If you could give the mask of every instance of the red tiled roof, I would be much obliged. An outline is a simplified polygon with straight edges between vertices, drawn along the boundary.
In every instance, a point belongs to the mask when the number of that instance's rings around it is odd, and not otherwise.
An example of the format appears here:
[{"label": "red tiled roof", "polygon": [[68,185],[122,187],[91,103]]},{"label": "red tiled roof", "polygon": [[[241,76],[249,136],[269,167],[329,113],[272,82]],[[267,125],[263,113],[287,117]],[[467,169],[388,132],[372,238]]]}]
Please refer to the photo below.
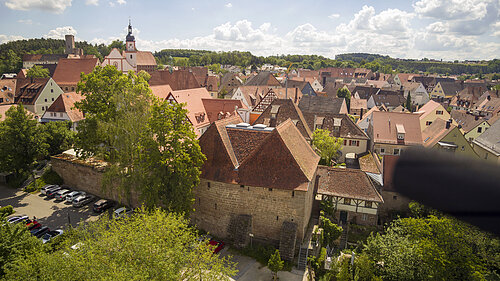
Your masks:
[{"label": "red tiled roof", "polygon": [[161,100],[165,100],[167,98],[168,94],[172,92],[172,88],[167,84],[163,85],[149,86],[152,91],[152,94],[161,99]]},{"label": "red tiled roof", "polygon": [[319,158],[302,136],[290,119],[271,131],[245,128],[227,127],[228,124],[237,123],[238,119],[231,118],[221,120],[214,122],[200,139],[200,145],[207,158],[202,170],[202,178],[218,181],[245,185],[292,190],[296,189],[307,190],[309,182],[313,179]]},{"label": "red tiled roof", "polygon": [[[422,138],[419,118],[418,114],[401,113],[380,111],[373,111],[372,120],[373,133],[372,138],[375,143],[401,144],[408,145],[422,145]],[[403,144],[397,138],[397,125],[403,125],[405,133]]]},{"label": "red tiled roof", "polygon": [[200,86],[194,75],[190,72],[185,70],[175,70],[171,74],[169,70],[157,70],[150,72],[151,77],[149,81],[148,81],[150,86],[163,85],[168,84],[175,91],[188,89],[199,88]]},{"label": "red tiled roof", "polygon": [[1,79],[0,82],[0,97],[4,100],[0,102],[0,106],[2,104],[10,104],[14,103],[14,99],[16,90],[17,79]]},{"label": "red tiled roof", "polygon": [[422,139],[424,147],[429,148],[431,148],[447,135],[452,130],[456,127],[456,126],[452,124],[451,123],[449,128],[447,130],[446,125],[447,121],[442,120],[441,118],[437,118],[437,119],[433,121],[431,125],[430,125],[422,131]]},{"label": "red tiled roof", "polygon": [[236,114],[235,108],[247,108],[242,104],[241,100],[225,99],[214,99],[202,99],[202,101],[210,123],[214,122],[218,120],[232,116]]},{"label": "red tiled roof", "polygon": [[51,78],[25,78],[23,79],[17,79],[15,97],[16,103],[30,104],[30,105],[34,104],[40,94],[45,87],[47,83]]},{"label": "red tiled roof", "polygon": [[136,62],[137,66],[144,65],[152,65],[156,66],[157,64],[155,59],[152,53],[148,51],[137,51],[136,54]]},{"label": "red tiled roof", "polygon": [[73,58],[71,59],[60,59],[55,71],[53,78],[56,83],[60,85],[65,84],[77,84],[80,80],[80,76],[82,72],[86,74],[91,73],[98,63],[98,58],[91,58],[81,59]]},{"label": "red tiled roof", "polygon": [[191,89],[175,91],[172,91],[167,98],[168,100],[171,94],[177,103],[186,103],[185,107],[188,111],[187,116],[188,118],[195,128],[204,127],[210,123],[202,101],[202,99],[212,99],[206,88],[194,88],[196,89]]},{"label": "red tiled roof", "polygon": [[66,112],[69,118],[72,122],[77,122],[84,119],[84,116],[82,112],[74,107],[75,102],[81,101],[85,97],[75,92],[67,92],[69,93],[64,93],[59,96],[52,104],[47,110],[47,112]]},{"label": "red tiled roof", "polygon": [[383,199],[366,174],[361,170],[337,168],[322,166],[318,166],[318,173],[319,178],[318,189],[318,193],[321,194],[346,198],[362,200],[382,203]]}]

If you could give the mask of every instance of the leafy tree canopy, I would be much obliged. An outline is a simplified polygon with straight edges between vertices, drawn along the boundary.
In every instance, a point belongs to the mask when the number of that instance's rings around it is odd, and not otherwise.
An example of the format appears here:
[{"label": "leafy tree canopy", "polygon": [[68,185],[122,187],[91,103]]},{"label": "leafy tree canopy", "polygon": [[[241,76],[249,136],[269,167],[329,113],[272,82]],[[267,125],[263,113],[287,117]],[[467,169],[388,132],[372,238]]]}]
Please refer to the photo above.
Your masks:
[{"label": "leafy tree canopy", "polygon": [[49,77],[49,70],[39,65],[35,65],[27,71],[27,77],[32,78],[45,78]]},{"label": "leafy tree canopy", "polygon": [[343,145],[343,139],[330,136],[330,131],[321,129],[316,129],[313,134],[312,139],[312,143],[316,151],[321,158],[321,164],[330,166],[333,164],[331,160],[336,160]]},{"label": "leafy tree canopy", "polygon": [[275,281],[277,278],[277,272],[282,270],[284,265],[284,261],[282,260],[281,259],[280,254],[278,249],[276,249],[275,253],[272,255],[271,256],[268,262],[268,267],[273,273],[273,277]]},{"label": "leafy tree canopy", "polygon": [[149,75],[145,72],[141,72],[136,75],[132,71],[125,75],[112,66],[98,67],[90,74],[83,76],[78,88],[86,98],[74,106],[86,113],[86,119],[79,123],[79,131],[76,138],[76,147],[83,157],[93,155],[110,163],[103,182],[107,188],[118,181],[119,187],[129,195],[133,192],[137,192],[148,207],[160,205],[177,212],[189,213],[192,208],[193,197],[192,188],[199,183],[200,169],[205,159],[197,140],[192,126],[186,117],[187,112],[181,104],[160,100],[152,94],[147,82]]}]

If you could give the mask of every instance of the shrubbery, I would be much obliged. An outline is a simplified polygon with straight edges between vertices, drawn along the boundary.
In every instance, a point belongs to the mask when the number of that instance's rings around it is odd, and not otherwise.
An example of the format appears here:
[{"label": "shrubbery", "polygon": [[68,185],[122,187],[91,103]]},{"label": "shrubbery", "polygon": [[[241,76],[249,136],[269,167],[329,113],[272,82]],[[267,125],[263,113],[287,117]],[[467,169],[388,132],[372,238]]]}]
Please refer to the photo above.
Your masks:
[{"label": "shrubbery", "polygon": [[35,182],[33,182],[26,186],[24,190],[27,192],[34,192],[39,190],[44,186],[48,184],[61,185],[63,184],[63,180],[57,173],[50,169],[50,170],[46,171],[40,178],[36,179],[36,188],[34,183]]},{"label": "shrubbery", "polygon": [[14,213],[13,207],[10,205],[6,205],[8,206],[0,207],[0,218],[3,217],[4,217],[8,216]]}]

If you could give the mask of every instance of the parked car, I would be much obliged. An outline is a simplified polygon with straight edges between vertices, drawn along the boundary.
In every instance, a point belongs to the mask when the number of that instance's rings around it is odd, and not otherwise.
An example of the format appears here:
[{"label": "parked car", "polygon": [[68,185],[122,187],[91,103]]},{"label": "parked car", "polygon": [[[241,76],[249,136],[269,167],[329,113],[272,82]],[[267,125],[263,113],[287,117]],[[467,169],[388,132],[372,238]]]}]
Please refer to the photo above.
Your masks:
[{"label": "parked car", "polygon": [[43,195],[46,195],[47,190],[52,188],[56,185],[48,184],[44,186],[43,186],[40,191],[41,191],[42,196]]},{"label": "parked car", "polygon": [[55,201],[61,201],[65,199],[65,195],[71,192],[69,189],[62,189],[56,192],[54,197],[55,199]]},{"label": "parked car", "polygon": [[96,198],[92,195],[82,195],[74,199],[72,203],[74,207],[81,207],[93,201]]},{"label": "parked car", "polygon": [[12,217],[11,217],[7,219],[7,222],[11,223],[15,223],[20,222],[24,220],[28,219],[28,216],[24,215],[17,215]]},{"label": "parked car", "polygon": [[30,222],[26,224],[27,227],[29,231],[33,230],[34,229],[42,227],[40,226],[42,225],[35,220],[31,221],[30,219]]},{"label": "parked car", "polygon": [[120,207],[114,211],[113,216],[115,219],[119,219],[124,217],[126,216],[130,216],[133,212],[134,211],[130,208],[126,207]]},{"label": "parked car", "polygon": [[72,203],[74,199],[75,199],[79,196],[84,195],[86,195],[86,193],[82,191],[73,191],[69,193],[66,196],[66,201],[70,203]]},{"label": "parked car", "polygon": [[56,186],[52,188],[47,190],[46,192],[46,196],[49,198],[54,198],[55,194],[60,190],[61,190],[61,187],[60,186]]},{"label": "parked car", "polygon": [[114,202],[110,200],[106,199],[102,199],[94,203],[93,207],[93,211],[97,213],[99,213],[104,211],[114,206]]},{"label": "parked car", "polygon": [[63,232],[63,230],[57,229],[59,230],[49,231],[46,233],[41,237],[42,241],[44,244],[48,242],[55,237],[61,235]]},{"label": "parked car", "polygon": [[46,226],[42,226],[44,227],[34,229],[30,231],[32,235],[33,235],[38,238],[42,237],[45,233],[49,232],[51,230]]},{"label": "parked car", "polygon": [[209,241],[209,245],[213,247],[213,251],[214,253],[218,253],[224,248],[225,244],[224,242],[212,239]]}]

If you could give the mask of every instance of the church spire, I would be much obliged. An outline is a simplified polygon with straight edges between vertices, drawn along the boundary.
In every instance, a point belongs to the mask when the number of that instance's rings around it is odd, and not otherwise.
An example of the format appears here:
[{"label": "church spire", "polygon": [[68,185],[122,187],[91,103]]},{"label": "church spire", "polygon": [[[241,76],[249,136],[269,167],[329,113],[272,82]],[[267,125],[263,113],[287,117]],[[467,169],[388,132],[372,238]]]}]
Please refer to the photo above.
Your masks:
[{"label": "church spire", "polygon": [[132,34],[132,27],[130,18],[129,17],[128,33],[126,37],[126,50],[129,51],[136,51],[135,42],[135,38]]}]

